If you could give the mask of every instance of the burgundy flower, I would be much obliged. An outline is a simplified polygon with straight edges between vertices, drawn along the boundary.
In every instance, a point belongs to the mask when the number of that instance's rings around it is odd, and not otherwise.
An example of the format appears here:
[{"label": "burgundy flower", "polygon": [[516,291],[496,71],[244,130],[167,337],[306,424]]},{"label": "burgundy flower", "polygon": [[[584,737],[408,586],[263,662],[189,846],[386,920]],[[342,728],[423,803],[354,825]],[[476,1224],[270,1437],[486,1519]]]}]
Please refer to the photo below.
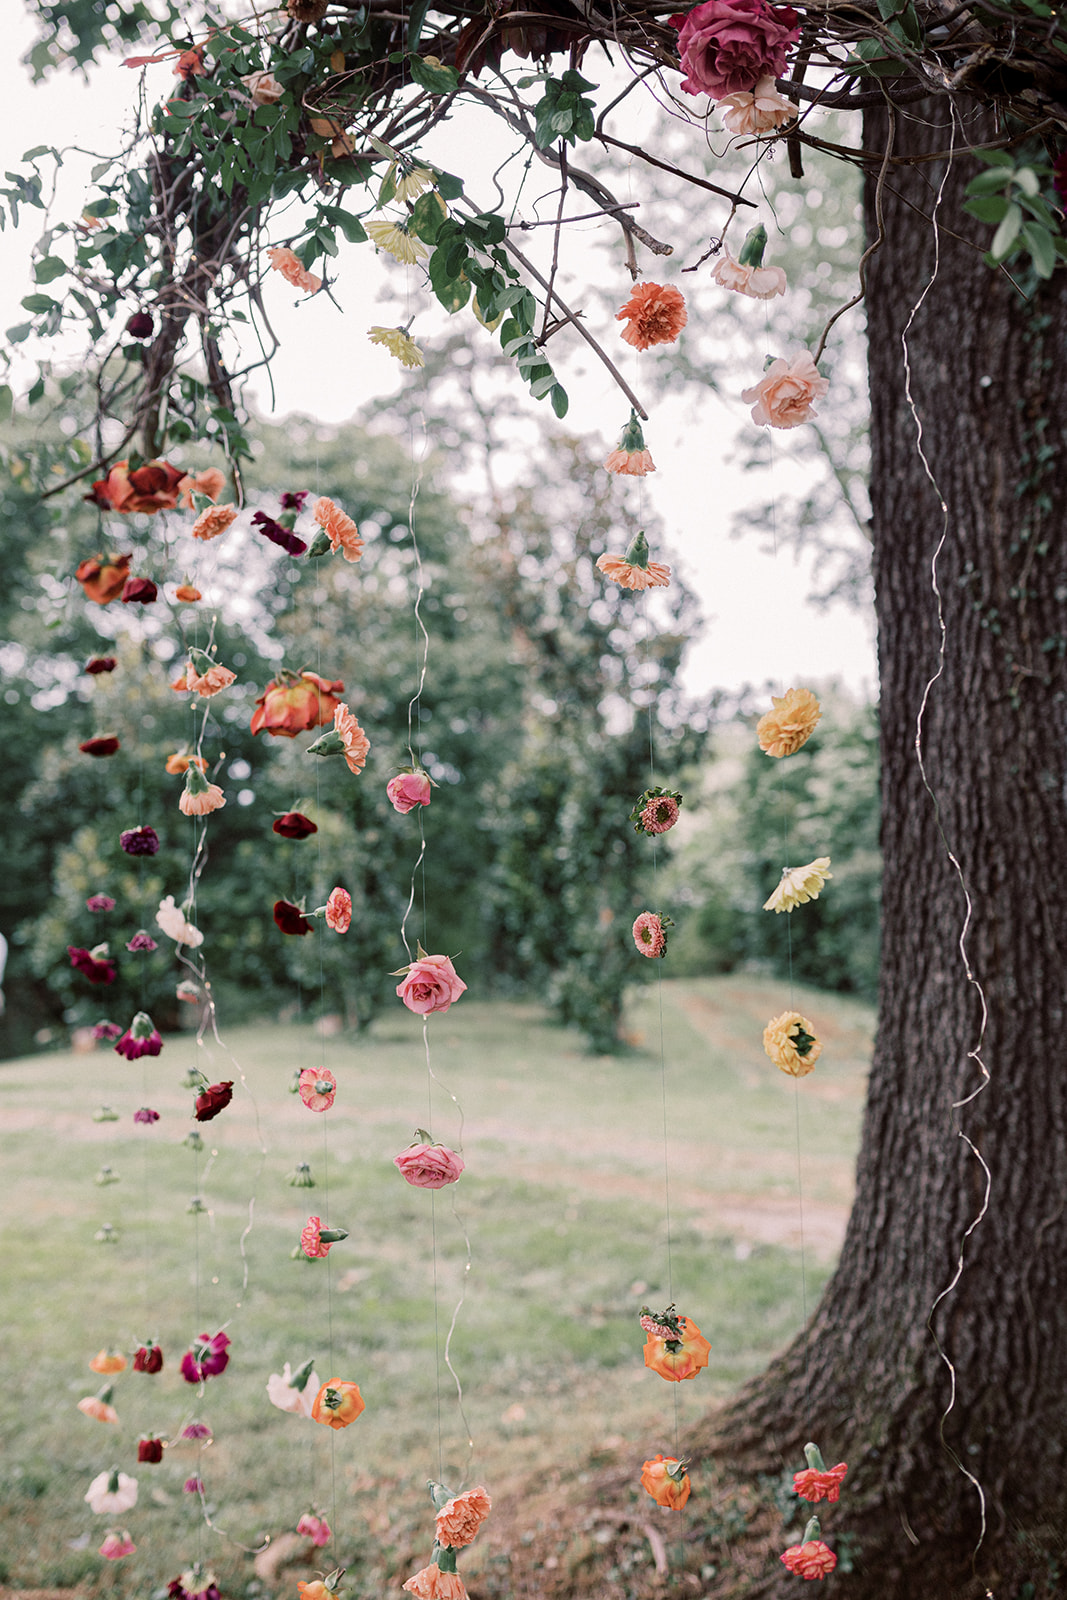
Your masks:
[{"label": "burgundy flower", "polygon": [[123,1031],[120,1025],[107,1020],[97,1023],[92,1029],[92,1037],[98,1041],[111,1041],[119,1037]]},{"label": "burgundy flower", "polygon": [[145,1345],[141,1346],[135,1353],[133,1359],[133,1370],[153,1374],[158,1373],[164,1366],[164,1355],[161,1347],[152,1340],[148,1340]]},{"label": "burgundy flower", "polygon": [[1060,200],[1061,204],[1067,204],[1067,150],[1058,155],[1053,163],[1053,185]]},{"label": "burgundy flower", "polygon": [[280,495],[280,503],[283,510],[290,510],[298,513],[302,511],[305,502],[308,497],[309,491],[299,491],[295,492],[285,491]]},{"label": "burgundy flower", "polygon": [[223,1372],[229,1362],[228,1347],[231,1341],[225,1333],[221,1331],[213,1336],[202,1334],[195,1338],[190,1349],[182,1357],[180,1368],[183,1378],[190,1383],[196,1383]]},{"label": "burgundy flower", "polygon": [[96,893],[86,899],[86,908],[92,912],[106,912],[114,909],[116,902],[112,897],[102,893]]},{"label": "burgundy flower", "polygon": [[276,924],[283,933],[289,935],[305,935],[312,932],[312,925],[296,905],[284,900],[277,900],[273,908],[273,917]]},{"label": "burgundy flower", "polygon": [[208,1086],[198,1096],[195,1103],[195,1117],[197,1121],[212,1120],[231,1102],[233,1085],[231,1080]]},{"label": "burgundy flower", "polygon": [[157,943],[145,930],[139,930],[126,945],[127,950],[134,953],[155,951],[158,947]]},{"label": "burgundy flower", "polygon": [[799,38],[797,13],[788,6],[775,7],[762,0],[705,0],[687,13],[668,17],[668,22],[679,31],[678,46],[683,77],[680,88],[692,95],[707,94],[716,100],[741,91],[751,91],[762,76],[779,77],[784,70],[787,51]]},{"label": "burgundy flower", "polygon": [[113,755],[120,749],[120,741],[118,736],[110,735],[95,736],[78,744],[79,751],[96,757],[108,757]]},{"label": "burgundy flower", "polygon": [[116,658],[108,656],[91,658],[84,669],[86,673],[94,675],[113,672],[117,664]]},{"label": "burgundy flower", "polygon": [[317,825],[304,815],[294,811],[285,814],[277,818],[273,824],[273,831],[283,837],[295,839],[303,839],[317,832]]},{"label": "burgundy flower", "polygon": [[106,957],[98,957],[88,950],[75,947],[67,947],[72,968],[82,973],[93,984],[109,984],[115,981],[117,974],[114,963]]},{"label": "burgundy flower", "polygon": [[130,1027],[114,1046],[115,1051],[130,1061],[146,1056],[158,1056],[163,1048],[163,1042],[149,1015],[143,1012],[138,1012],[131,1023]]},{"label": "burgundy flower", "polygon": [[167,1589],[169,1600],[221,1600],[220,1592],[211,1574],[199,1574],[189,1571],[169,1583]]},{"label": "burgundy flower", "polygon": [[136,1123],[151,1124],[160,1121],[160,1114],[156,1111],[148,1107],[141,1107],[134,1114],[133,1119]]},{"label": "burgundy flower", "polygon": [[148,604],[155,602],[158,596],[158,589],[153,580],[131,576],[125,582],[120,598],[123,603],[131,603]]},{"label": "burgundy flower", "polygon": [[207,1425],[201,1422],[194,1422],[187,1425],[182,1431],[181,1438],[198,1441],[212,1438],[211,1430]]},{"label": "burgundy flower", "polygon": [[152,316],[148,313],[141,310],[131,315],[125,326],[125,330],[133,339],[144,340],[151,336],[154,330],[154,322]]},{"label": "burgundy flower", "polygon": [[292,556],[299,556],[307,550],[307,544],[288,529],[262,511],[256,511],[250,520],[255,528],[272,542],[284,549]]},{"label": "burgundy flower", "polygon": [[160,1463],[163,1456],[163,1441],[153,1436],[141,1438],[138,1443],[137,1458],[139,1462],[152,1463]]},{"label": "burgundy flower", "polygon": [[123,851],[133,856],[154,855],[160,849],[160,842],[156,831],[148,825],[125,830],[120,833],[120,845]]}]

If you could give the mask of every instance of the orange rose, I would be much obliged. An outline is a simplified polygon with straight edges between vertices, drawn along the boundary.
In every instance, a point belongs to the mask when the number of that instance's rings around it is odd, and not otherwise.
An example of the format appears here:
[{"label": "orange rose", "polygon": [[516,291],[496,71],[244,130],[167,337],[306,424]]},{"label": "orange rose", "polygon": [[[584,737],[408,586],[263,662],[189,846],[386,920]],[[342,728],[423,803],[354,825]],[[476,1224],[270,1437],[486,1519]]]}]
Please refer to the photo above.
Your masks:
[{"label": "orange rose", "polygon": [[282,669],[275,680],[270,682],[256,702],[257,709],[252,717],[251,730],[254,735],[265,729],[273,736],[295,737],[297,733],[331,722],[339,702],[335,696],[344,690],[343,680],[330,681],[308,671],[298,673]]},{"label": "orange rose", "polygon": [[314,1400],[311,1413],[312,1419],[336,1429],[347,1427],[359,1417],[366,1407],[356,1383],[334,1378],[322,1386]]},{"label": "orange rose", "polygon": [[681,1381],[695,1377],[700,1369],[707,1366],[710,1346],[695,1323],[687,1317],[678,1317],[684,1333],[682,1340],[669,1340],[651,1334],[644,1346],[644,1365],[669,1381]]},{"label": "orange rose", "polygon": [[130,471],[128,460],[122,460],[113,466],[105,479],[94,481],[91,494],[85,497],[90,502],[104,509],[126,514],[137,512],[152,513],[173,508],[177,503],[184,474],[166,461],[152,461]]},{"label": "orange rose", "polygon": [[131,554],[120,555],[112,554],[107,557],[98,554],[81,562],[75,572],[76,580],[82,585],[86,598],[101,605],[106,605],[120,594],[130,573]]},{"label": "orange rose", "polygon": [[659,1505],[675,1510],[683,1509],[691,1493],[690,1480],[681,1462],[674,1458],[659,1454],[644,1462],[641,1477],[641,1486]]}]

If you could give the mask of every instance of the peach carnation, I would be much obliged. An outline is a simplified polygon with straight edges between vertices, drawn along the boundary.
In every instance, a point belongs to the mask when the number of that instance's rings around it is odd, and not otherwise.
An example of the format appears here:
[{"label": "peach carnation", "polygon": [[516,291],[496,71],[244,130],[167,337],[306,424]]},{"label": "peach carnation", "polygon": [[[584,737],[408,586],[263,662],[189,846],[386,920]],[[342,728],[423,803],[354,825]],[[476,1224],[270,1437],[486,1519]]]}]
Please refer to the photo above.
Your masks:
[{"label": "peach carnation", "polygon": [[641,591],[651,587],[669,587],[670,566],[649,561],[649,547],[643,531],[639,531],[630,544],[624,556],[605,553],[598,558],[596,566],[605,576],[622,587],[634,591]]},{"label": "peach carnation", "polygon": [[[222,789],[218,785],[206,784],[202,789],[195,791],[186,789],[179,798],[179,808],[183,814],[190,816],[207,814],[225,806],[226,802]],[[189,772],[196,771],[191,766]]]},{"label": "peach carnation", "polygon": [[442,1571],[436,1563],[431,1563],[408,1579],[403,1585],[403,1589],[415,1596],[417,1600],[469,1600],[462,1578],[456,1573]]},{"label": "peach carnation", "polygon": [[756,730],[760,748],[771,757],[782,758],[793,754],[807,742],[821,718],[821,709],[818,699],[809,689],[795,687],[779,698],[772,695],[772,709],[759,719]]},{"label": "peach carnation", "polygon": [[780,358],[773,360],[759,383],[741,392],[741,399],[747,403],[753,403],[751,415],[756,424],[790,430],[818,415],[813,402],[827,393],[830,382],[820,375],[810,352],[805,349],[790,361]]},{"label": "peach carnation", "polygon": [[178,503],[183,509],[192,510],[194,505],[193,494],[199,494],[216,503],[227,479],[224,472],[215,466],[182,476],[177,486],[180,496]]},{"label": "peach carnation", "polygon": [[332,550],[335,554],[339,549],[346,560],[353,563],[359,561],[364,549],[364,542],[358,532],[357,524],[328,497],[319,497],[312,509],[312,516],[329,538]]},{"label": "peach carnation", "polygon": [[439,1545],[460,1548],[472,1543],[491,1509],[491,1499],[484,1487],[478,1486],[451,1498],[436,1515],[436,1540]]},{"label": "peach carnation", "polygon": [[638,350],[644,350],[654,345],[675,342],[687,321],[684,297],[678,289],[653,283],[635,284],[630,298],[616,314],[616,320],[628,322],[628,326],[622,330],[621,337]]},{"label": "peach carnation", "polygon": [[786,274],[783,268],[772,266],[753,266],[740,263],[731,254],[728,248],[724,247],[723,254],[711,272],[712,279],[723,287],[753,298],[767,300],[786,292],[787,284]]},{"label": "peach carnation", "polygon": [[193,537],[203,541],[208,541],[222,534],[234,521],[238,514],[236,506],[231,502],[224,505],[211,505],[204,509],[195,520],[190,530]]},{"label": "peach carnation", "polygon": [[292,251],[286,247],[274,247],[266,250],[272,269],[277,271],[292,285],[311,294],[317,292],[322,286],[322,279],[307,270]]},{"label": "peach carnation", "polygon": [[334,710],[334,729],[339,734],[344,746],[343,754],[349,769],[355,774],[360,773],[364,767],[370,747],[370,743],[355,717],[344,703],[339,703]]}]

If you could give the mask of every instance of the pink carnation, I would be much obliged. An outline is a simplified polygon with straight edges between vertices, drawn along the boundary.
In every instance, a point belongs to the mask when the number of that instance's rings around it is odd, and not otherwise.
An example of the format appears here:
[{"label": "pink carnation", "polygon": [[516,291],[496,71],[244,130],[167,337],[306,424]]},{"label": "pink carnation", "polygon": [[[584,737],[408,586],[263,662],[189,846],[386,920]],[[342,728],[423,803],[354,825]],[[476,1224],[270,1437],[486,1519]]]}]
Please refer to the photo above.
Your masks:
[{"label": "pink carnation", "polygon": [[423,955],[410,966],[396,992],[408,1009],[422,1016],[435,1011],[447,1011],[452,1003],[460,998],[468,987],[457,975],[450,959],[443,955]]},{"label": "pink carnation", "polygon": [[678,46],[683,76],[681,89],[692,95],[706,94],[715,99],[753,89],[762,77],[780,78],[784,70],[788,48],[798,40],[800,31],[796,12],[789,6],[773,7],[764,0],[706,0],[688,13],[669,17],[670,24],[679,30]]},{"label": "pink carnation", "polygon": [[348,891],[340,887],[335,887],[329,895],[325,909],[325,921],[330,928],[342,934],[348,931],[352,916],[352,899]]},{"label": "pink carnation", "polygon": [[458,1154],[442,1145],[423,1142],[412,1145],[393,1160],[408,1184],[421,1188],[438,1189],[457,1181],[466,1165]]}]

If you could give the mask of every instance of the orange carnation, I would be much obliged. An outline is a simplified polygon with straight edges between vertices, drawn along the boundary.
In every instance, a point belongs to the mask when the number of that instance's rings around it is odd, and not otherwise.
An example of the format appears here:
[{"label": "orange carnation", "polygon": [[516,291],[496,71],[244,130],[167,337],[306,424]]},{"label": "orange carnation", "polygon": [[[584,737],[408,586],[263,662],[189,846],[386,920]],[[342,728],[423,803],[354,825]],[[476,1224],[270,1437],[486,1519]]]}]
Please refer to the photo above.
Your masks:
[{"label": "orange carnation", "polygon": [[687,1502],[691,1491],[690,1479],[679,1459],[659,1454],[644,1462],[641,1477],[641,1486],[659,1505],[674,1510],[681,1510]]},{"label": "orange carnation", "polygon": [[478,1486],[450,1499],[436,1515],[436,1540],[439,1545],[460,1548],[472,1543],[491,1508],[491,1499],[484,1487]]},{"label": "orange carnation", "polygon": [[623,587],[635,591],[642,591],[650,587],[669,586],[670,567],[653,561],[642,567],[631,564],[623,557],[605,554],[596,561],[597,568],[608,578]]},{"label": "orange carnation", "polygon": [[102,1375],[109,1375],[125,1370],[127,1363],[125,1356],[119,1352],[105,1347],[99,1351],[89,1363],[90,1370]]},{"label": "orange carnation", "polygon": [[344,703],[339,703],[334,710],[334,729],[340,736],[344,746],[343,754],[350,770],[355,774],[361,773],[370,749],[370,743],[355,717]]},{"label": "orange carnation", "polygon": [[286,247],[276,247],[267,249],[272,268],[280,273],[291,284],[312,294],[321,288],[323,280],[307,270],[292,251]]},{"label": "orange carnation", "polygon": [[815,695],[807,688],[792,688],[782,697],[772,696],[772,709],[759,719],[756,730],[760,748],[771,757],[782,758],[793,754],[803,746],[814,731],[821,717],[821,707]]},{"label": "orange carnation", "polygon": [[442,1571],[436,1563],[432,1563],[408,1579],[403,1586],[404,1590],[415,1596],[417,1600],[468,1600],[467,1592],[463,1581],[457,1573]]},{"label": "orange carnation", "polygon": [[194,585],[182,584],[175,589],[175,599],[182,603],[193,604],[202,599],[202,593]]},{"label": "orange carnation", "polygon": [[364,542],[358,532],[357,524],[328,497],[319,497],[312,509],[312,516],[330,539],[331,549],[335,553],[340,549],[345,559],[350,562],[356,562],[362,557]]},{"label": "orange carnation", "polygon": [[650,1335],[644,1346],[644,1360],[646,1367],[668,1380],[676,1382],[696,1377],[700,1369],[707,1366],[710,1349],[710,1344],[702,1335],[696,1324],[686,1317],[677,1317],[683,1333],[682,1340],[669,1340],[657,1335]]},{"label": "orange carnation", "polygon": [[354,1382],[334,1378],[321,1387],[313,1403],[311,1413],[312,1419],[335,1429],[347,1427],[363,1413],[365,1405],[358,1387]]},{"label": "orange carnation", "polygon": [[637,349],[644,350],[653,345],[674,342],[687,323],[687,314],[683,295],[675,288],[652,283],[635,285],[629,300],[616,313],[616,320],[627,320],[629,325],[622,331],[621,337]]}]

